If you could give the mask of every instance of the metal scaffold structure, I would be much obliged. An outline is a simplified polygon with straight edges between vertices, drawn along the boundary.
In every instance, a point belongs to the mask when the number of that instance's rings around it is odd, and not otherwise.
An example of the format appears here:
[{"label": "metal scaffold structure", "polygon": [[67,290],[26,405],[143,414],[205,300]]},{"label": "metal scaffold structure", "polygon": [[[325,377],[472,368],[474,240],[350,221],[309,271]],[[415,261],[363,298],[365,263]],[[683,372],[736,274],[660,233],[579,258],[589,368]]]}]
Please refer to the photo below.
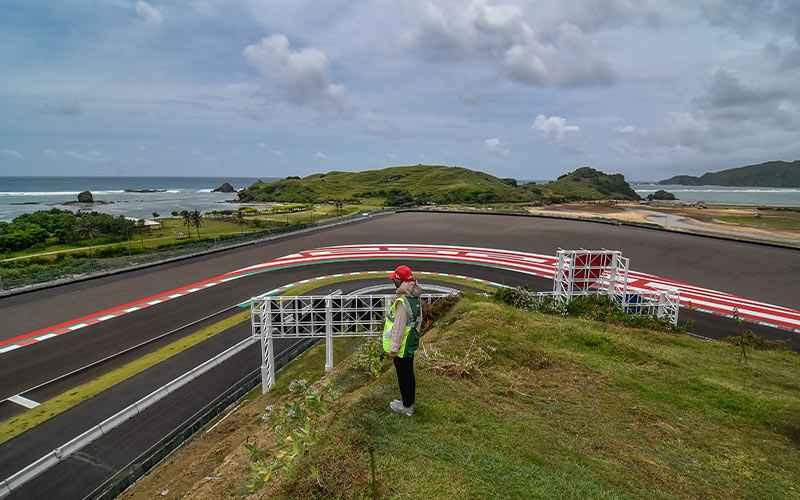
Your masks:
[{"label": "metal scaffold structure", "polygon": [[629,259],[622,256],[621,251],[601,250],[566,250],[560,249],[557,254],[558,258],[554,275],[553,294],[556,301],[565,304],[578,296],[603,294],[610,298],[629,314],[653,316],[669,322],[673,325],[677,324],[680,300],[678,292],[674,290],[648,291],[630,289],[628,280]]},{"label": "metal scaffold structure", "polygon": [[[378,336],[382,334],[386,314],[395,295],[328,295],[326,296],[259,296],[252,299],[251,305],[252,337],[261,340],[262,364],[262,392],[267,393],[275,382],[274,339],[324,338],[326,342],[326,371],[333,369],[333,337],[359,337]],[[423,294],[420,299],[425,303],[431,303],[450,295],[446,294]]]}]

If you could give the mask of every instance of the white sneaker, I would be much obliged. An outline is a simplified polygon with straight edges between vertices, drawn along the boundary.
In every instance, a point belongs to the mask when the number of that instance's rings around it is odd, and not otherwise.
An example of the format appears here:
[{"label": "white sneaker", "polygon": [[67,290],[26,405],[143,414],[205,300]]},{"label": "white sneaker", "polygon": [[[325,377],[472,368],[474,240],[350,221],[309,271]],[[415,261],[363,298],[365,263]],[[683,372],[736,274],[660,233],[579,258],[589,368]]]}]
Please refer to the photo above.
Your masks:
[{"label": "white sneaker", "polygon": [[405,407],[400,400],[393,400],[390,404],[390,410],[396,413],[404,415],[409,417],[414,414],[414,406],[409,407]]}]

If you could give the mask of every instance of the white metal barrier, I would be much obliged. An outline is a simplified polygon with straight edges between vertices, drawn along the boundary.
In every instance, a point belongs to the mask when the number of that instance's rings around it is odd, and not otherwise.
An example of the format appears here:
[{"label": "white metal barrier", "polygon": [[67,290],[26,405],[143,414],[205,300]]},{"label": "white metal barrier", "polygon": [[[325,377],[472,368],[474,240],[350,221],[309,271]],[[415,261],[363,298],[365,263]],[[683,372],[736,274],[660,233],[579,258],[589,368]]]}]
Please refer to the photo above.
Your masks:
[{"label": "white metal barrier", "polygon": [[[355,296],[335,295],[325,296],[256,296],[251,300],[252,338],[261,340],[262,364],[262,392],[267,393],[275,383],[274,340],[281,338],[324,338],[326,342],[326,357],[325,370],[330,371],[333,367],[333,337],[344,337],[378,336],[382,334],[386,313],[391,305],[394,295],[359,295]],[[446,294],[423,294],[420,299],[425,303],[431,303],[450,295]]]},{"label": "white metal barrier", "polygon": [[578,296],[603,294],[608,296],[628,314],[653,316],[676,325],[678,320],[679,306],[679,293],[674,290],[668,290],[653,292],[633,291],[629,289],[628,282],[629,259],[622,256],[621,251],[599,250],[567,250],[559,249],[552,294],[557,302],[566,303]]},{"label": "white metal barrier", "polygon": [[140,413],[157,402],[245,349],[254,343],[254,339],[248,338],[238,343],[219,354],[195,367],[137,401],[40,458],[4,480],[0,481],[0,498],[4,498],[26,483],[60,462],[68,458],[89,444]]}]

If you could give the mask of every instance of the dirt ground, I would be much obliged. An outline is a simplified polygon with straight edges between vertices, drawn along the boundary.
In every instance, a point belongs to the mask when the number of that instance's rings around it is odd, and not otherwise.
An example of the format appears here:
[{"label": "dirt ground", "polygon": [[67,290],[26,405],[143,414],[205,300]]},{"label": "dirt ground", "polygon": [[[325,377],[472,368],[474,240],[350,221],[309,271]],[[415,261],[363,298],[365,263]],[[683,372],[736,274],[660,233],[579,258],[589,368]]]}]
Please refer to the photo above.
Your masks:
[{"label": "dirt ground", "polygon": [[[572,203],[528,208],[529,213],[534,214],[563,216],[582,219],[609,219],[625,222],[655,224],[668,229],[687,232],[694,232],[794,245],[800,247],[800,210],[783,210],[736,206],[714,206],[671,204],[642,204],[627,202],[605,202]],[[769,227],[770,220],[779,220],[783,223],[781,228]]]}]

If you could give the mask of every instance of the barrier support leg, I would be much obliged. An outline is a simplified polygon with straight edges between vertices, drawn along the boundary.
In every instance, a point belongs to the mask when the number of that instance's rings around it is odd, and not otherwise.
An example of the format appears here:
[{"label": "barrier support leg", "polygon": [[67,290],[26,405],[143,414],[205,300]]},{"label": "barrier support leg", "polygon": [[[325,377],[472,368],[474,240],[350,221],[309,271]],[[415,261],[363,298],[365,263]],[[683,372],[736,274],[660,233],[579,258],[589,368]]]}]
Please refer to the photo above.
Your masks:
[{"label": "barrier support leg", "polygon": [[333,335],[332,312],[331,298],[326,298],[326,329],[325,344],[326,354],[325,371],[330,372],[333,368]]}]

